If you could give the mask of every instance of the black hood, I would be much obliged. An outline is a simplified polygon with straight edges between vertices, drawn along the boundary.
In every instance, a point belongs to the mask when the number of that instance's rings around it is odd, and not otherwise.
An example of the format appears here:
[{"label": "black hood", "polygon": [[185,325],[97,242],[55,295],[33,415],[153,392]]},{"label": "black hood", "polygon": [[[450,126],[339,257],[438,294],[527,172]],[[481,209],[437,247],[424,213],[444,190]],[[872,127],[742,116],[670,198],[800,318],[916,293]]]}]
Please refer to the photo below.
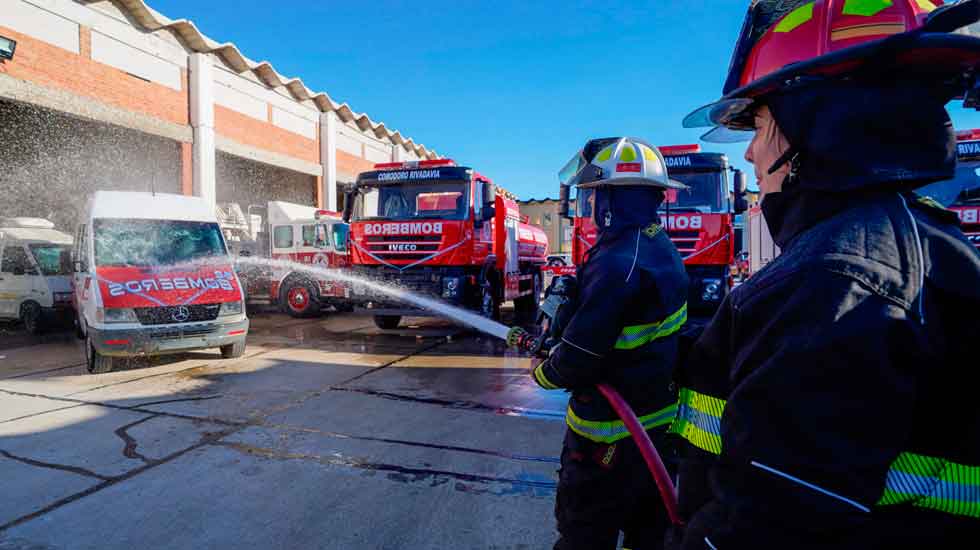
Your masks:
[{"label": "black hood", "polygon": [[665,194],[661,189],[650,186],[619,186],[606,185],[595,188],[595,210],[594,217],[600,236],[606,233],[615,233],[629,228],[644,227],[654,222],[659,222],[657,211],[664,200]]},{"label": "black hood", "polygon": [[848,191],[862,188],[913,189],[928,183],[953,177],[956,158],[955,135],[945,104],[949,100],[948,93],[907,82],[864,82],[840,80],[798,87],[789,92],[769,95],[766,101],[779,127],[798,156],[797,169],[799,186],[806,189],[833,191]]}]

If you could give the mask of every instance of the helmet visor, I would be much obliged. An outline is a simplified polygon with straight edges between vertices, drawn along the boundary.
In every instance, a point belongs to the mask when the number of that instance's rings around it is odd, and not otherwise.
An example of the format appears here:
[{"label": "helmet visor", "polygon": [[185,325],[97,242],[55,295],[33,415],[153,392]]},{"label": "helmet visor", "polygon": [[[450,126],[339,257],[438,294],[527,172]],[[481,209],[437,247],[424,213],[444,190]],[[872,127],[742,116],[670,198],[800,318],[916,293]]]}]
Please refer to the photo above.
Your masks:
[{"label": "helmet visor", "polygon": [[683,127],[688,128],[723,126],[741,129],[749,129],[753,127],[753,117],[755,100],[747,98],[724,99],[701,107],[686,116],[682,123]]},{"label": "helmet visor", "polygon": [[559,172],[559,181],[562,186],[572,186],[576,184],[584,167],[588,164],[582,151],[581,150],[571,158]]},{"label": "helmet visor", "polygon": [[734,129],[723,126],[717,126],[702,135],[700,139],[706,142],[717,143],[733,143],[746,142],[751,140],[755,133],[755,129],[745,130]]}]

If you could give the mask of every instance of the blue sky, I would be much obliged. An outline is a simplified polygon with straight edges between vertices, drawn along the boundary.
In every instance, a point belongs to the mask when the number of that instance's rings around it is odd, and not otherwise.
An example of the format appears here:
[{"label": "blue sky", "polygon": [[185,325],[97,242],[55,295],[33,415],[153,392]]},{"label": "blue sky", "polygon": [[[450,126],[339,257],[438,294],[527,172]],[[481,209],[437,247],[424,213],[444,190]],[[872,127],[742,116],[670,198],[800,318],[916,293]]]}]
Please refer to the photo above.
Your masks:
[{"label": "blue sky", "polygon": [[[701,132],[679,127],[685,113],[718,97],[748,0],[650,0],[646,2],[515,2],[510,0],[433,2],[312,2],[249,0],[147,0],[152,7],[172,19],[189,18],[212,40],[235,42],[249,59],[270,61],[283,76],[301,78],[314,92],[322,91],[434,150],[480,171],[523,198],[557,196],[557,172],[588,138],[633,134],[659,145],[696,143]],[[735,165],[752,173],[743,157],[745,145],[700,144],[704,150],[727,153]],[[957,105],[949,107],[957,128],[980,127],[980,116]]]}]

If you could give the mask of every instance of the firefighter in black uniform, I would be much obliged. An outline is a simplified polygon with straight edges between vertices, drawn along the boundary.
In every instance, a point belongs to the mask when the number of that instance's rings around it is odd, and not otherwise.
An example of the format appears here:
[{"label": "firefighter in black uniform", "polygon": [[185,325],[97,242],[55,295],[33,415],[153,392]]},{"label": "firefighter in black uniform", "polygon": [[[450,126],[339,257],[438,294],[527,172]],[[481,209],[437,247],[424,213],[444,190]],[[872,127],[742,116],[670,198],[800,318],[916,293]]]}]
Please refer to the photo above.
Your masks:
[{"label": "firefighter in black uniform", "polygon": [[634,138],[592,139],[562,172],[564,185],[576,185],[580,194],[587,194],[599,235],[584,264],[578,267],[577,300],[561,316],[568,319],[559,342],[532,374],[539,385],[548,389],[564,388],[572,393],[566,415],[567,428],[561,459],[556,510],[560,538],[555,549],[615,549],[622,530],[626,549],[661,548],[668,520],[653,479],[623,423],[595,387],[598,382],[609,384],[623,395],[662,452],[666,449],[666,427],[676,411],[676,394],[671,387],[671,373],[677,354],[677,332],[685,322],[688,281],[682,261],[656,214],[665,197],[665,189],[686,187],[668,178],[664,160],[655,147]]},{"label": "firefighter in black uniform", "polygon": [[980,375],[975,354],[980,331],[980,256],[960,231],[956,215],[914,190],[954,175],[955,138],[945,104],[973,86],[972,70],[980,64],[980,39],[950,32],[980,18],[980,2],[972,0],[943,8],[914,0],[826,2],[763,0],[752,3],[735,51],[722,100],[687,115],[685,126],[715,126],[703,139],[729,141],[741,134],[752,139],[745,158],[756,166],[764,216],[781,254],[730,294],[678,370],[679,412],[670,430],[682,437],[678,487],[684,532],[671,531],[671,546],[688,549],[790,548],[794,549],[951,548],[980,534]]}]

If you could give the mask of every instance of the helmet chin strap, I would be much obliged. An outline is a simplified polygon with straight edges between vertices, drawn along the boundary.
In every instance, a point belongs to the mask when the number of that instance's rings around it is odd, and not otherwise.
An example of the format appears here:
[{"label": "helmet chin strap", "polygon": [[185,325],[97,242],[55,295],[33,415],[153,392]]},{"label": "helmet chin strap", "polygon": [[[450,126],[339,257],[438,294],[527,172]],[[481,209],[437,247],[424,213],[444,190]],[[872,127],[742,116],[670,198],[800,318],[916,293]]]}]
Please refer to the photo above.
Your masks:
[{"label": "helmet chin strap", "polygon": [[791,146],[779,157],[767,171],[767,174],[772,175],[788,162],[790,165],[790,170],[784,179],[781,188],[785,189],[790,185],[796,182],[798,177],[800,158],[800,152]]}]

